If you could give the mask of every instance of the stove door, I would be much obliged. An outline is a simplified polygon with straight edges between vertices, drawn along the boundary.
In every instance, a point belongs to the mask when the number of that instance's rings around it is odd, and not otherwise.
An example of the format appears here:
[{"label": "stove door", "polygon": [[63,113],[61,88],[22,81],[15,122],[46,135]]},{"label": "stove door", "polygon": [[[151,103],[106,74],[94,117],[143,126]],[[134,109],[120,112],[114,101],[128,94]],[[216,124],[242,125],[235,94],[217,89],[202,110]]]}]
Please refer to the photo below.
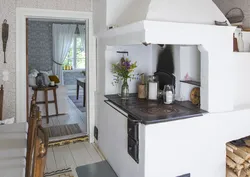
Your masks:
[{"label": "stove door", "polygon": [[136,141],[130,137],[128,137],[128,153],[138,164],[139,162],[139,143],[140,142]]},{"label": "stove door", "polygon": [[127,130],[128,136],[135,140],[135,141],[139,141],[139,123],[135,120],[132,119],[130,115],[128,118],[127,125]]}]

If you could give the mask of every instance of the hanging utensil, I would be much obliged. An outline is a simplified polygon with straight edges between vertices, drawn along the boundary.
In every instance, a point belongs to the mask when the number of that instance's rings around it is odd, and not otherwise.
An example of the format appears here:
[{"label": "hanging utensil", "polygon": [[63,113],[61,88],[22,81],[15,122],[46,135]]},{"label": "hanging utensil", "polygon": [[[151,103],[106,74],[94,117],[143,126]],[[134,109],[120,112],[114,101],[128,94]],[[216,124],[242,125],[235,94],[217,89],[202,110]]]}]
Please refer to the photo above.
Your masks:
[{"label": "hanging utensil", "polygon": [[2,37],[3,45],[4,59],[4,63],[8,63],[6,61],[6,52],[7,44],[9,33],[9,24],[7,24],[7,20],[5,19],[2,25]]}]

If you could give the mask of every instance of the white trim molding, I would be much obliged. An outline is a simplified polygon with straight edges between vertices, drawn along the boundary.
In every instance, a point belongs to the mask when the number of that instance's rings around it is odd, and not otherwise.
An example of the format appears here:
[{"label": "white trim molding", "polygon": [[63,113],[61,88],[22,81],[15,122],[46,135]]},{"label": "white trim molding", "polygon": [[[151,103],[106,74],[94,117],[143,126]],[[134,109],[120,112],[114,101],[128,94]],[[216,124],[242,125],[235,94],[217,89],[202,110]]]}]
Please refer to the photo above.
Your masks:
[{"label": "white trim molding", "polygon": [[87,32],[86,41],[88,45],[86,47],[86,72],[87,90],[86,88],[87,96],[87,125],[90,142],[94,142],[94,136],[95,114],[95,105],[96,77],[96,39],[93,33],[93,25],[92,12],[79,12],[73,11],[51,10],[40,9],[24,8],[17,8],[16,11],[16,122],[26,122],[27,113],[26,111],[27,107],[26,102],[26,67],[26,18],[51,19],[61,19],[82,21],[86,21],[86,26]]}]

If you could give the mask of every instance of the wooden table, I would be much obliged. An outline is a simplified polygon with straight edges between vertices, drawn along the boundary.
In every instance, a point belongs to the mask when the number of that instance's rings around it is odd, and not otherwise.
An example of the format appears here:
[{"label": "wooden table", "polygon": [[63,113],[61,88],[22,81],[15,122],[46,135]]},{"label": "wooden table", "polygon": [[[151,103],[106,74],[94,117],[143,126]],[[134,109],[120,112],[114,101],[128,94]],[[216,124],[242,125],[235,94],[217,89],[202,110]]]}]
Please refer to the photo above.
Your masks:
[{"label": "wooden table", "polygon": [[[45,101],[38,102],[36,101],[36,104],[45,104],[46,114],[47,123],[49,123],[49,113],[48,108],[49,110],[48,105],[49,103],[53,103],[55,104],[56,114],[57,115],[59,115],[58,111],[57,94],[56,89],[57,91],[58,86],[51,86],[47,87],[32,87],[32,90],[34,90],[35,101],[36,99],[37,101],[37,92],[39,91],[43,91],[44,93],[44,99]],[[48,91],[51,91],[49,90],[53,91],[54,100],[48,101]]]},{"label": "wooden table", "polygon": [[85,107],[86,103],[86,82],[85,78],[79,78],[75,79],[77,80],[77,101],[79,97],[79,91],[80,85],[83,89],[84,93],[83,97],[84,95],[83,102],[83,107]]}]

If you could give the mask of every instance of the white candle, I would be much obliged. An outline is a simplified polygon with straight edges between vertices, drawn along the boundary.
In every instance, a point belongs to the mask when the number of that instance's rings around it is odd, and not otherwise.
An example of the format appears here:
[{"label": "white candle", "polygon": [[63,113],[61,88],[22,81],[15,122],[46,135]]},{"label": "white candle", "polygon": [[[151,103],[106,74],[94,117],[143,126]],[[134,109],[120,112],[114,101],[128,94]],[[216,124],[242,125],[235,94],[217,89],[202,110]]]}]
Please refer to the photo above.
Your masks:
[{"label": "white candle", "polygon": [[165,104],[171,104],[173,101],[173,95],[172,91],[166,91],[166,100]]},{"label": "white candle", "polygon": [[50,85],[53,86],[55,85],[55,82],[53,81],[51,81]]},{"label": "white candle", "polygon": [[156,100],[157,98],[157,96],[158,92],[157,94],[158,90],[158,83],[150,82],[149,83],[149,92],[148,99],[152,100]]}]

